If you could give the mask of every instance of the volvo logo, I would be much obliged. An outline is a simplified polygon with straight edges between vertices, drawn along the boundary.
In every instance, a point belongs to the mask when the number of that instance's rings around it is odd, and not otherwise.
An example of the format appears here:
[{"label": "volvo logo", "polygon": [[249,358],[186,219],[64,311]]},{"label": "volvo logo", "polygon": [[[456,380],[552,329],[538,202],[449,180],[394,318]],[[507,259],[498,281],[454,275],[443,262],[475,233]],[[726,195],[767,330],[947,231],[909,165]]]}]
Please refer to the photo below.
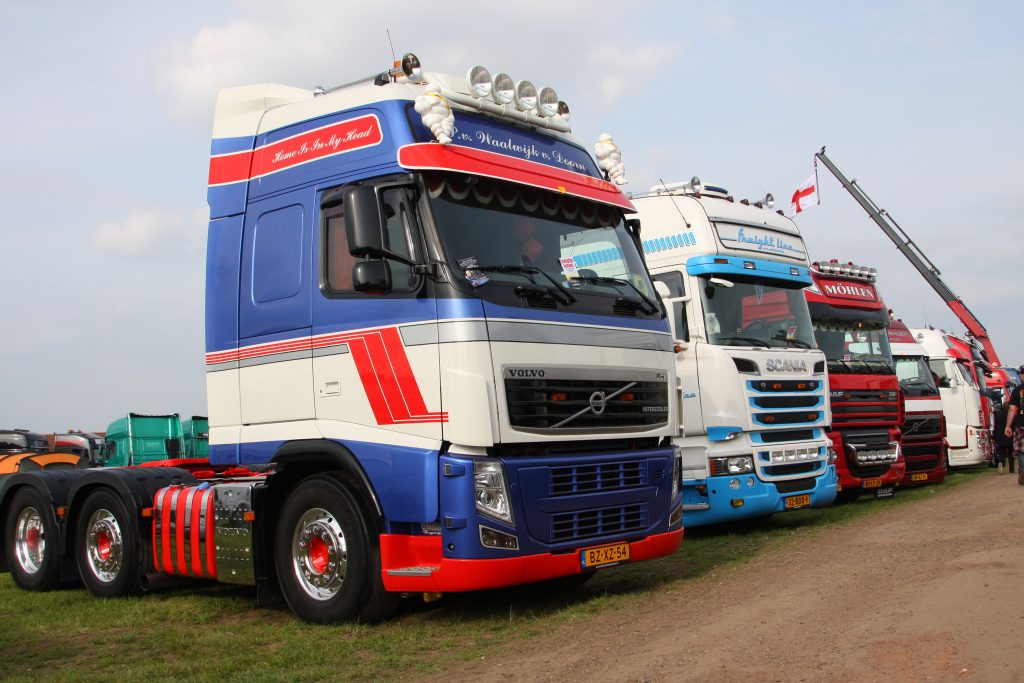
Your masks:
[{"label": "volvo logo", "polygon": [[602,415],[607,405],[607,400],[603,391],[594,391],[589,398],[589,404],[592,412],[597,415]]},{"label": "volvo logo", "polygon": [[545,370],[541,369],[532,369],[528,368],[524,369],[516,368],[506,368],[505,371],[508,378],[541,378],[545,377]]},{"label": "volvo logo", "polygon": [[801,359],[767,359],[765,365],[767,371],[772,372],[797,372],[808,373],[806,361]]}]

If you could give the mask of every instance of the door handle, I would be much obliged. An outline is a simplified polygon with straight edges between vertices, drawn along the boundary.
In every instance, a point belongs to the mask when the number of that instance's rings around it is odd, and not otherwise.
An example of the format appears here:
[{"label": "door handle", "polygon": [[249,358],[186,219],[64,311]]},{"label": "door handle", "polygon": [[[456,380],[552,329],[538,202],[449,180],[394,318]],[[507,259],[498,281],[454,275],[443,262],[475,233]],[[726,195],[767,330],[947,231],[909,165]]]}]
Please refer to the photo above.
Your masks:
[{"label": "door handle", "polygon": [[340,396],[340,380],[328,380],[320,383],[319,392],[320,397]]}]

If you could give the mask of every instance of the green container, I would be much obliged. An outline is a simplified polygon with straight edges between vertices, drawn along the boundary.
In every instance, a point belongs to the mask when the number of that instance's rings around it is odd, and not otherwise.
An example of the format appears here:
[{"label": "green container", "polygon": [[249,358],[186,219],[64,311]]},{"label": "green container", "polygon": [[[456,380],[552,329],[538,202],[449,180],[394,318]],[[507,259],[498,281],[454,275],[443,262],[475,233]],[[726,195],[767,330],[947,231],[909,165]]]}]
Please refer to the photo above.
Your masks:
[{"label": "green container", "polygon": [[105,438],[106,442],[106,466],[110,467],[132,465],[137,465],[147,462],[183,457],[182,425],[178,414],[166,415],[145,415],[130,413],[127,417],[115,420],[108,426]]},{"label": "green container", "polygon": [[183,457],[190,458],[209,458],[208,420],[207,416],[193,416],[182,423],[183,439]]}]

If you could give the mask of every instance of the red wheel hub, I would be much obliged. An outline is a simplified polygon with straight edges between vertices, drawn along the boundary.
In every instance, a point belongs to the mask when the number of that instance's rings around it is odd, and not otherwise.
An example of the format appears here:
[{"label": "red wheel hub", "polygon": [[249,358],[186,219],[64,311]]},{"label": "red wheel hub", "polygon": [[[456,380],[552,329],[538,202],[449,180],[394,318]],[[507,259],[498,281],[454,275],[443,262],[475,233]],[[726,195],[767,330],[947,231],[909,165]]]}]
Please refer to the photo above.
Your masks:
[{"label": "red wheel hub", "polygon": [[99,532],[97,535],[96,542],[97,554],[101,560],[106,561],[110,558],[111,552],[111,540],[109,536],[106,532]]},{"label": "red wheel hub", "polygon": [[26,534],[26,542],[29,552],[34,555],[38,553],[41,539],[41,533],[39,529],[34,527],[29,529]]},{"label": "red wheel hub", "polygon": [[308,558],[310,568],[317,574],[322,574],[326,571],[329,561],[329,555],[327,545],[320,537],[313,537],[309,543]]}]

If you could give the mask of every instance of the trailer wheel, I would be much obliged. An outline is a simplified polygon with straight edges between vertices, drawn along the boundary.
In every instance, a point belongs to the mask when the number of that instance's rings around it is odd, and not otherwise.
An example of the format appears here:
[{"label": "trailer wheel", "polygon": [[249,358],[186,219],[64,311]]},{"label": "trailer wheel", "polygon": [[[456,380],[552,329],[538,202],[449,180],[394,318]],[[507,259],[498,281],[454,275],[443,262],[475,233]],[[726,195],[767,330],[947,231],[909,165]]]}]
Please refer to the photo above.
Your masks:
[{"label": "trailer wheel", "polygon": [[37,489],[23,488],[16,493],[12,499],[4,528],[4,535],[7,564],[15,584],[25,590],[42,591],[51,590],[59,585],[60,561],[56,556],[58,541],[55,525],[51,518],[44,513],[49,503]]},{"label": "trailer wheel", "polygon": [[379,600],[375,584],[381,583],[378,559],[374,560],[367,525],[351,493],[337,479],[324,475],[316,475],[303,480],[288,497],[282,508],[275,536],[275,563],[283,595],[294,614],[305,621],[317,623],[334,623],[364,616],[373,618],[373,603]]},{"label": "trailer wheel", "polygon": [[139,593],[142,561],[141,550],[137,541],[137,532],[125,507],[116,495],[106,490],[97,490],[87,497],[79,513],[75,539],[76,557],[80,576],[87,589],[95,596],[104,598],[119,597]]}]

